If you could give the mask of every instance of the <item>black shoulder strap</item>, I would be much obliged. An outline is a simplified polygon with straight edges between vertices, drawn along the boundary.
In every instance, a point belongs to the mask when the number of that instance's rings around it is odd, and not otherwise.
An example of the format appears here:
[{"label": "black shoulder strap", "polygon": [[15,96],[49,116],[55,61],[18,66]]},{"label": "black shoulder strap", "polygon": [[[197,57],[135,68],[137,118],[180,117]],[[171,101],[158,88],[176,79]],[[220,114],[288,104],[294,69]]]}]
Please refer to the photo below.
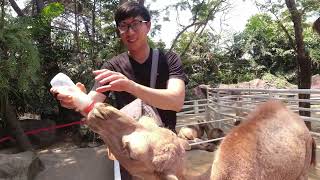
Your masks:
[{"label": "black shoulder strap", "polygon": [[[157,49],[153,49],[152,56],[152,61],[150,77],[150,85],[148,85],[152,88],[155,88],[157,77],[158,66],[159,56],[159,50]],[[130,65],[128,53],[126,53],[124,54],[126,59],[128,63],[128,65]],[[127,69],[131,71],[132,71],[132,67],[131,67],[129,68]],[[134,72],[133,75],[134,77]]]},{"label": "black shoulder strap", "polygon": [[153,51],[152,58],[152,63],[150,77],[150,86],[151,88],[155,88],[157,77],[158,64],[159,56],[159,51],[158,49],[154,49]]},{"label": "black shoulder strap", "polygon": [[[153,49],[151,68],[150,79],[150,86],[151,88],[155,88],[157,77],[158,68],[159,54],[159,50],[157,49]],[[149,116],[158,119],[160,123],[161,121],[161,119],[156,108],[152,106],[150,106],[146,104],[142,101],[140,99],[137,99],[131,103],[138,102],[140,101],[140,105],[137,106],[141,107],[141,111],[138,112],[136,109],[137,113],[143,115],[147,115]],[[125,57],[129,62],[129,57],[127,52]],[[153,109],[153,113],[152,111]]]}]

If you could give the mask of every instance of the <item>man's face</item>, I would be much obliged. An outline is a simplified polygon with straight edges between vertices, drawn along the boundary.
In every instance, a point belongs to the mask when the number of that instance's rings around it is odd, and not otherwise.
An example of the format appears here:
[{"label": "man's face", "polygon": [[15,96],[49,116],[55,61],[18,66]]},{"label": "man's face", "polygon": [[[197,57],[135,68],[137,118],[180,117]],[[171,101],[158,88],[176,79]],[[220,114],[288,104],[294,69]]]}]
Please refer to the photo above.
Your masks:
[{"label": "man's face", "polygon": [[120,33],[120,36],[123,42],[127,47],[129,51],[132,50],[136,50],[147,43],[147,35],[150,29],[150,27],[151,23],[143,20],[143,18],[139,16],[138,16],[134,18],[129,18],[122,21],[118,24],[118,29]]}]

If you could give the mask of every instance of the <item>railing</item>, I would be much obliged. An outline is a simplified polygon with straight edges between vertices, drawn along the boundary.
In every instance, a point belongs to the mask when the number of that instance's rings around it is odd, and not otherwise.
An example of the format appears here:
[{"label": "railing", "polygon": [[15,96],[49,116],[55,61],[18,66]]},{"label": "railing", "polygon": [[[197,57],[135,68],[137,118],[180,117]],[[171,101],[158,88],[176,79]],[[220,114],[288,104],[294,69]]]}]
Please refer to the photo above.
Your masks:
[{"label": "railing", "polygon": [[199,100],[194,100],[186,101],[185,100],[184,105],[182,109],[178,114],[177,112],[177,116],[192,115],[203,113],[207,112],[206,111],[206,108],[208,104],[207,103],[207,99],[197,99]]},{"label": "railing", "polygon": [[[226,132],[230,131],[234,126],[235,122],[241,120],[260,103],[265,102],[270,99],[278,100],[284,102],[287,106],[289,108],[295,112],[303,111],[310,112],[310,117],[304,116],[300,117],[306,121],[310,121],[312,125],[311,134],[316,136],[320,136],[320,90],[300,89],[294,89],[290,90],[286,89],[277,89],[273,90],[263,89],[216,89],[207,89],[207,99],[194,100],[190,101],[186,101],[182,111],[176,115],[182,117],[188,115],[197,115],[201,114],[205,116],[206,121],[201,123],[197,122],[188,122],[177,125],[178,128],[189,125],[195,125],[199,124],[210,123],[213,127],[217,127],[222,129]],[[311,98],[309,99],[299,99],[298,94],[310,94]],[[310,108],[305,108],[299,107],[299,103],[304,102],[310,103]],[[216,139],[205,140],[196,144],[221,140],[220,138]]]},{"label": "railing", "polygon": [[[232,129],[234,122],[238,121],[244,118],[244,116],[254,109],[256,105],[266,101],[270,99],[278,100],[284,102],[289,108],[295,112],[304,111],[310,113],[310,117],[305,116],[301,116],[301,118],[312,123],[312,128],[311,132],[313,135],[320,136],[320,132],[314,132],[319,129],[320,131],[320,90],[300,89],[294,89],[290,90],[286,89],[277,89],[273,90],[263,89],[207,89],[208,100],[207,115],[207,120],[216,120],[214,126],[227,130]],[[298,96],[300,94],[308,94],[312,95],[310,99],[299,99]],[[299,103],[304,103],[310,103],[310,108],[305,108],[299,107]]]}]

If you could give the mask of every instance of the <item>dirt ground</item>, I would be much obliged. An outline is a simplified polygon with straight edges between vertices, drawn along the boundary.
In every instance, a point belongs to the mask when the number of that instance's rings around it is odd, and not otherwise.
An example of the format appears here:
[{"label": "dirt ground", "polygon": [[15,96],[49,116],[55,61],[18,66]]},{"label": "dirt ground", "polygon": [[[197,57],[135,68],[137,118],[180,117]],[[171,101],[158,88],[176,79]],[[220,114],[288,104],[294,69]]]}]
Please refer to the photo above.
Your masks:
[{"label": "dirt ground", "polygon": [[[107,160],[105,148],[106,147],[102,146],[91,148],[79,148],[69,140],[55,144],[55,145],[43,150],[39,150],[39,154],[46,167],[46,169],[39,174],[36,180],[54,180],[58,179],[75,180],[85,180],[89,179],[96,180],[103,180],[114,179],[113,168],[113,161]],[[197,177],[210,171],[214,156],[214,152],[210,152],[198,150],[187,151],[187,156],[185,165],[186,169],[185,173],[190,177]],[[320,179],[320,158],[316,158],[318,162],[316,167],[310,171],[309,180],[315,180]],[[188,118],[178,119],[178,125],[183,124],[196,122],[200,118],[205,118],[202,116],[189,116]],[[320,157],[320,139],[317,139],[317,157]],[[320,124],[314,124],[314,129],[320,133]]]},{"label": "dirt ground", "polygon": [[79,148],[70,142],[64,142],[43,150],[39,151],[39,156],[41,160],[45,165],[45,169],[38,174],[35,180],[55,180],[59,179],[70,180],[114,180],[113,167],[113,161],[106,158],[106,149],[104,146],[83,148]]},{"label": "dirt ground", "polygon": [[[72,144],[68,143],[61,143],[49,149],[39,152],[40,157],[46,167],[44,171],[40,172],[35,180],[55,180],[59,179],[72,180],[114,180],[113,168],[113,161],[108,160],[105,155],[106,151],[104,146],[97,147],[91,148],[78,148]],[[185,174],[186,173],[188,177],[197,177],[207,173],[210,171],[214,156],[214,152],[210,152],[199,150],[193,150],[187,152],[187,159],[185,164],[186,168]],[[318,158],[318,166],[310,171],[309,180],[318,180],[320,176],[320,162]],[[320,158],[320,152],[318,148],[317,154]]]},{"label": "dirt ground", "polygon": [[[67,142],[57,144],[49,148],[39,151],[40,160],[41,159],[45,166],[45,170],[39,173],[35,180],[55,180],[59,179],[72,180],[114,180],[114,172],[113,161],[107,159],[106,154],[105,146],[101,146],[92,148],[77,148],[74,144]],[[190,177],[197,177],[202,175],[211,170],[211,164],[212,164],[214,155],[213,152],[209,152],[200,150],[193,150],[187,152],[187,156],[185,165],[186,169],[185,173]]]},{"label": "dirt ground", "polygon": [[[89,145],[92,147],[80,148],[73,143],[71,139],[65,139],[65,140],[43,149],[39,149],[38,153],[45,166],[44,170],[40,172],[35,180],[55,180],[59,179],[72,180],[114,180],[114,172],[113,161],[107,159],[106,154],[106,150],[104,146],[93,147],[94,144]],[[187,151],[187,160],[185,164],[186,170],[186,174],[190,177],[197,177],[210,171],[214,156],[214,152],[210,152],[198,150]],[[320,158],[317,158],[317,167],[311,170],[309,176],[309,180],[315,180],[320,179]],[[182,119],[178,119],[178,125],[196,122],[198,118],[203,118],[203,116],[195,117],[197,116],[192,116]],[[320,157],[320,140],[317,138],[317,157]],[[320,125],[313,126],[317,132],[320,132]]]}]

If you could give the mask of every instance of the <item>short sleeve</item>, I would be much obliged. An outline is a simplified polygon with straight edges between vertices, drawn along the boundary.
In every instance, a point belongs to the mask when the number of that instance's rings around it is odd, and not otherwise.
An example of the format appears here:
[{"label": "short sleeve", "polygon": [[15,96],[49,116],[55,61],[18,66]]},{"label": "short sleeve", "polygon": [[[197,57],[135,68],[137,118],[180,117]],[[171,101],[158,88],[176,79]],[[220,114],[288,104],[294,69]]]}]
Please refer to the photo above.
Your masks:
[{"label": "short sleeve", "polygon": [[179,56],[175,53],[170,51],[171,52],[167,52],[166,55],[168,63],[169,69],[169,79],[172,78],[177,78],[183,80],[185,83],[186,84],[188,83],[188,79],[185,73],[184,72],[181,60]]}]

